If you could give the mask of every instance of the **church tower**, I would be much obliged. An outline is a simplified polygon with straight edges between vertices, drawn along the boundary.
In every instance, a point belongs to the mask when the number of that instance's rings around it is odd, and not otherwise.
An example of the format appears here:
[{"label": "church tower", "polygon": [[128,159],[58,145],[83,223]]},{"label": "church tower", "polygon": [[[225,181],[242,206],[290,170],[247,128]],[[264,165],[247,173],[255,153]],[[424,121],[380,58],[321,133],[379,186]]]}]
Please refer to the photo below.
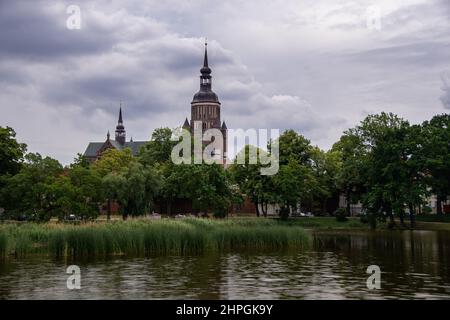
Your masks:
[{"label": "church tower", "polygon": [[191,103],[191,118],[190,125],[186,118],[186,120],[183,127],[188,125],[192,133],[195,129],[205,131],[212,128],[219,129],[222,133],[224,144],[221,158],[226,161],[227,135],[227,128],[225,122],[221,123],[220,111],[221,107],[218,97],[212,90],[212,77],[211,75],[212,71],[208,64],[207,42],[205,44],[205,48],[203,66],[200,70],[200,90],[195,94]]},{"label": "church tower", "polygon": [[116,127],[115,136],[115,141],[119,143],[121,146],[125,145],[126,139],[126,132],[123,124],[122,111],[121,107],[120,105],[119,118],[118,123]]}]

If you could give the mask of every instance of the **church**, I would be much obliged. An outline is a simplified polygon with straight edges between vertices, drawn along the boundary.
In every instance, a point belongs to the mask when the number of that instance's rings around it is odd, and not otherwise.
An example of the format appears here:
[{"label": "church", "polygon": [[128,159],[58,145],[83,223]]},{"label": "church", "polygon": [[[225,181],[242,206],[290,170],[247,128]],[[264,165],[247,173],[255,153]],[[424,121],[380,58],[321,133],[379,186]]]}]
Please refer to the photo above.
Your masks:
[{"label": "church", "polygon": [[[221,104],[217,95],[212,90],[212,71],[208,63],[207,43],[205,43],[205,49],[204,53],[203,66],[200,70],[200,90],[195,94],[191,103],[191,116],[190,122],[187,117],[182,127],[188,130],[192,133],[200,128],[203,132],[209,129],[218,129],[222,133],[223,139],[223,150],[221,150],[220,158],[226,161],[227,151],[227,127],[224,121],[221,123]],[[134,156],[138,155],[141,149],[149,141],[133,141],[132,137],[128,142],[126,139],[126,132],[123,120],[122,109],[120,105],[118,122],[116,127],[114,140],[111,138],[108,130],[106,141],[102,142],[90,142],[84,154],[84,155],[91,163],[100,158],[102,154],[105,150],[113,148],[118,150],[122,150],[127,148],[131,149]]]}]

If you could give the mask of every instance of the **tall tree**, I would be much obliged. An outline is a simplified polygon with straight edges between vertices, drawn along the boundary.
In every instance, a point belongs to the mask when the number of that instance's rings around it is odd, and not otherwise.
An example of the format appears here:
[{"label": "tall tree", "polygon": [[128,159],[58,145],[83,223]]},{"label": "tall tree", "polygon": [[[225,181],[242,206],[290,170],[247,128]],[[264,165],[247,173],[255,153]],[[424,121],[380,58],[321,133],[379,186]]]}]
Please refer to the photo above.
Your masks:
[{"label": "tall tree", "polygon": [[339,141],[334,144],[332,148],[332,152],[336,153],[338,161],[337,164],[338,171],[336,177],[337,186],[345,196],[346,202],[346,214],[350,215],[351,204],[360,200],[364,178],[363,177],[363,164],[366,154],[362,139],[355,130],[347,130],[341,137]]},{"label": "tall tree", "polygon": [[7,174],[13,175],[19,172],[20,169],[23,162],[25,152],[27,148],[26,144],[21,143],[17,142],[16,137],[16,132],[12,128],[8,127],[0,127],[0,176]]},{"label": "tall tree", "polygon": [[341,165],[339,153],[331,150],[326,153],[317,147],[313,147],[311,154],[311,166],[314,179],[312,184],[311,197],[314,206],[318,206],[323,213],[327,212],[327,203],[331,198],[335,198],[339,196],[338,175],[340,171]]},{"label": "tall tree", "polygon": [[103,152],[100,159],[93,163],[93,169],[97,171],[102,177],[108,174],[113,173],[118,173],[131,164],[137,162],[136,158],[133,157],[131,149],[127,148],[123,150],[109,149]]},{"label": "tall tree", "polygon": [[425,121],[422,126],[423,145],[426,171],[426,181],[428,185],[437,198],[437,213],[442,215],[442,202],[446,200],[448,195],[450,195],[450,114],[442,114],[434,117],[429,121]]},{"label": "tall tree", "polygon": [[160,184],[160,180],[156,171],[151,168],[146,168],[140,163],[133,162],[123,169],[118,173],[114,172],[110,173],[103,178],[103,185],[105,193],[108,199],[114,200],[118,202],[124,221],[129,215],[134,216],[144,215],[150,211],[159,192]]},{"label": "tall tree", "polygon": [[366,154],[362,166],[364,175],[363,175],[367,192],[363,198],[365,206],[373,212],[384,212],[390,219],[390,224],[394,225],[394,213],[399,216],[402,224],[405,208],[421,202],[424,191],[421,176],[420,146],[417,145],[417,129],[410,126],[408,122],[391,113],[382,113],[377,115],[368,115],[356,129],[362,139]]},{"label": "tall tree", "polygon": [[270,200],[269,191],[271,187],[271,177],[266,175],[261,175],[261,171],[262,165],[258,156],[266,151],[247,144],[242,151],[236,156],[236,160],[240,158],[245,159],[245,163],[237,163],[237,162],[230,166],[229,170],[232,180],[238,185],[241,192],[250,199],[255,206],[256,216],[260,217],[260,206],[265,216],[267,216],[267,211],[265,208]]},{"label": "tall tree", "polygon": [[26,161],[19,173],[6,179],[6,184],[0,193],[1,204],[9,214],[16,216],[26,215],[28,219],[40,221],[49,220],[52,216],[57,208],[54,199],[55,199],[52,186],[63,173],[63,169],[60,163],[56,160],[48,157],[44,158],[39,154],[27,154],[25,157]]},{"label": "tall tree", "polygon": [[170,161],[171,157],[171,153],[173,148],[177,142],[171,140],[172,134],[172,130],[169,128],[159,128],[154,130],[151,141],[147,143],[145,147],[141,149],[140,157],[140,161],[145,165],[152,165],[156,163],[164,163]]},{"label": "tall tree", "polygon": [[310,163],[312,148],[309,140],[304,137],[291,129],[284,132],[280,136],[275,143],[278,143],[279,147],[279,156],[280,166],[288,163],[290,159],[295,161],[300,164],[308,165]]}]

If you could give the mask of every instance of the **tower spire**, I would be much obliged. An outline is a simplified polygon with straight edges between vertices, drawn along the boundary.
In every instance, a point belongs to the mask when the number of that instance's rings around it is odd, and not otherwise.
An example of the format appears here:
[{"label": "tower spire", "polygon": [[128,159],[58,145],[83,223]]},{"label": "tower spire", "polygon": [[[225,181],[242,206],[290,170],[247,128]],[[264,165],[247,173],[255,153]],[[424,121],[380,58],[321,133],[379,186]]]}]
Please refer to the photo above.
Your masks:
[{"label": "tower spire", "polygon": [[212,71],[209,65],[207,47],[208,44],[205,38],[204,49],[204,58],[203,65],[200,70],[201,75],[200,76],[200,89],[194,96],[193,102],[219,102],[216,94],[212,90],[212,77],[211,75]]},{"label": "tower spire", "polygon": [[115,141],[116,141],[121,144],[124,145],[126,141],[126,133],[125,128],[123,124],[122,109],[122,102],[120,102],[119,116],[118,123],[116,127],[115,136]]},{"label": "tower spire", "polygon": [[207,47],[208,43],[207,45],[207,39],[205,39],[205,47],[204,58],[204,62],[203,67],[205,68],[209,68],[208,66],[208,62]]},{"label": "tower spire", "polygon": [[120,104],[119,117],[118,124],[123,124],[122,111],[122,103],[120,100]]}]

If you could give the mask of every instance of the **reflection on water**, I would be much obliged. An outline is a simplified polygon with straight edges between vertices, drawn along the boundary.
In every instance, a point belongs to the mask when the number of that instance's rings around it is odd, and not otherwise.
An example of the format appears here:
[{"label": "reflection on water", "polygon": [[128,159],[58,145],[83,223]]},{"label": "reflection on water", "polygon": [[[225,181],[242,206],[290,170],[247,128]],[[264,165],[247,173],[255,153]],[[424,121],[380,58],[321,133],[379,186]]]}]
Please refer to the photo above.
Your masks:
[{"label": "reflection on water", "polygon": [[[378,232],[354,232],[319,232],[314,234],[313,248],[309,252],[255,255],[237,254],[211,255],[196,257],[163,257],[130,259],[120,258],[98,261],[56,261],[41,258],[0,262],[0,299],[381,299],[404,299],[439,298],[450,299],[450,233],[430,231]],[[72,290],[66,288],[67,275],[64,270],[71,264],[80,265],[82,274],[82,290]],[[366,285],[366,267],[374,264],[379,265],[382,272],[380,290],[367,290]]]}]

